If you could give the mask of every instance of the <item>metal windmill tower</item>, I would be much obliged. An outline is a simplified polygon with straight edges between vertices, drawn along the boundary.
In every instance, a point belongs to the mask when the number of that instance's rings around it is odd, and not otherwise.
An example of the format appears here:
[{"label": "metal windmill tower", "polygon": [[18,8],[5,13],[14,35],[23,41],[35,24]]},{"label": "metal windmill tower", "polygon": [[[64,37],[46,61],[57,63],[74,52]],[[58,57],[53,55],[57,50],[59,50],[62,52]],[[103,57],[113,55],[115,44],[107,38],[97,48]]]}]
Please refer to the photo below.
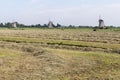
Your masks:
[{"label": "metal windmill tower", "polygon": [[105,28],[104,20],[101,19],[101,16],[99,16],[99,28],[101,29]]}]

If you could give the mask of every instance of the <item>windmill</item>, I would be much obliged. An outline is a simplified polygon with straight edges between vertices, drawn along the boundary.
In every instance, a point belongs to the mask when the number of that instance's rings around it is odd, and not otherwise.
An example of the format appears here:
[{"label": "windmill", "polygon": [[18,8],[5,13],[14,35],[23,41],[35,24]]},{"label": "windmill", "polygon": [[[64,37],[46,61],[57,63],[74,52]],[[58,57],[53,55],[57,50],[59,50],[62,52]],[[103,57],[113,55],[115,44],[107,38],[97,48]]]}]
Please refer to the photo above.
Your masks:
[{"label": "windmill", "polygon": [[100,29],[104,29],[105,27],[104,20],[100,18],[102,17],[100,15],[99,18],[99,27]]},{"label": "windmill", "polygon": [[19,24],[17,22],[13,22],[12,25],[12,27],[17,28],[17,24]]},{"label": "windmill", "polygon": [[53,28],[53,23],[50,19],[49,17],[48,29],[49,28]]}]

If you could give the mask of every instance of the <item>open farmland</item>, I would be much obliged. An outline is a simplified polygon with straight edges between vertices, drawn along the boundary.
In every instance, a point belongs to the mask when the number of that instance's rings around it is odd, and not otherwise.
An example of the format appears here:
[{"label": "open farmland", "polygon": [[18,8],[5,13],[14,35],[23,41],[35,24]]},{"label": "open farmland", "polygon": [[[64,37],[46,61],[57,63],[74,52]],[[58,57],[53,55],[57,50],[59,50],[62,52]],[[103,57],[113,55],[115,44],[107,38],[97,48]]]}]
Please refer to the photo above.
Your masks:
[{"label": "open farmland", "polygon": [[63,29],[65,30],[57,29],[35,29],[15,30],[11,30],[7,29],[5,30],[0,30],[0,80],[119,80],[120,78],[120,32],[118,31],[104,30],[95,31],[95,32],[90,29]]}]

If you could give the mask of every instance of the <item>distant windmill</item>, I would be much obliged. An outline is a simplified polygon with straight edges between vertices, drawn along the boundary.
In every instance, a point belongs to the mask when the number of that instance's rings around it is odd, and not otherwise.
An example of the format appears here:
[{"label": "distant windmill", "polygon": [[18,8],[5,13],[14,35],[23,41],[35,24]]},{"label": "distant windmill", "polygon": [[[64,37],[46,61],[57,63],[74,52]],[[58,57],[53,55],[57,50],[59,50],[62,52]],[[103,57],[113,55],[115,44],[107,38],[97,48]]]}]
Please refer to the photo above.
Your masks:
[{"label": "distant windmill", "polygon": [[17,24],[19,24],[17,22],[13,22],[12,25],[12,27],[17,28]]},{"label": "distant windmill", "polygon": [[104,20],[101,19],[101,16],[99,16],[99,27],[100,29],[104,29],[105,27]]},{"label": "distant windmill", "polygon": [[53,23],[50,19],[49,17],[48,29],[49,28],[53,28]]}]

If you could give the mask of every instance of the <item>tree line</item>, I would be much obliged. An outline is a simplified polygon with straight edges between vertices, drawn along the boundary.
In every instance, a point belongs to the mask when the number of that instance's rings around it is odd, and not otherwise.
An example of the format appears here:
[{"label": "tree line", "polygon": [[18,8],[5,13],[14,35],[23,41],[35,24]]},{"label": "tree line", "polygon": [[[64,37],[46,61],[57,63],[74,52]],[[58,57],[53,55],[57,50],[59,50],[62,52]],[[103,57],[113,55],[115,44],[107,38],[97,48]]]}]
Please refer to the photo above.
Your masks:
[{"label": "tree line", "polygon": [[[40,25],[42,24],[29,25],[21,24],[17,22],[15,22],[15,25],[19,28],[48,28],[48,24],[46,24]],[[5,28],[13,28],[13,26],[14,28],[13,23],[9,22],[5,23],[0,23],[0,27]],[[63,26],[60,24],[54,25],[53,23],[53,28],[58,28]]]},{"label": "tree line", "polygon": [[[48,28],[48,24],[42,24],[44,25],[39,24],[29,25],[21,24],[17,22],[15,22],[17,26],[17,28]],[[55,25],[53,23],[53,28],[93,28],[98,26],[84,26],[80,25],[80,26],[71,25],[65,26],[58,23]],[[3,28],[13,28],[12,24],[14,23],[8,22],[6,23],[0,23],[0,27]],[[110,28],[115,28],[117,26],[106,26]],[[119,26],[118,28],[120,28]]]}]

